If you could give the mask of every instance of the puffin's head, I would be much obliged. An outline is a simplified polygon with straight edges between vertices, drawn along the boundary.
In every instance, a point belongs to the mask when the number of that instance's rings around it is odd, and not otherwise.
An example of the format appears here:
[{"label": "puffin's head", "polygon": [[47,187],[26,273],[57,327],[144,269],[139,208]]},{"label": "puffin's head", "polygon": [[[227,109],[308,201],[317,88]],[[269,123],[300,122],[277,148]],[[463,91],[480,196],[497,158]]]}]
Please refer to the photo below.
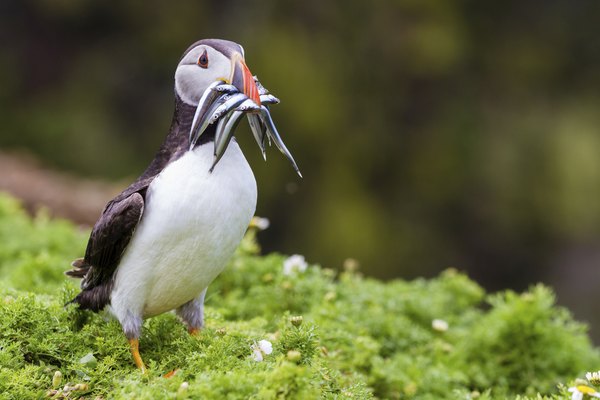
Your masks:
[{"label": "puffin's head", "polygon": [[241,118],[246,115],[253,134],[266,160],[265,145],[267,138],[270,144],[272,140],[282,153],[289,159],[297,173],[301,175],[295,162],[276,129],[267,105],[280,103],[278,99],[274,96],[253,77],[244,60],[244,49],[238,44],[227,40],[205,39],[192,44],[182,56],[175,73],[175,94],[184,102],[196,109],[190,128],[189,139],[190,151],[199,143],[199,138],[211,124],[215,124],[214,135],[214,162],[210,169],[211,172],[224,154]]},{"label": "puffin's head", "polygon": [[197,106],[205,90],[215,81],[220,80],[233,85],[257,104],[261,104],[257,87],[252,75],[245,63],[244,56],[244,51],[241,45],[230,41],[217,39],[205,39],[192,44],[185,52],[177,67],[175,74],[175,89],[178,96],[186,103],[193,106]]}]

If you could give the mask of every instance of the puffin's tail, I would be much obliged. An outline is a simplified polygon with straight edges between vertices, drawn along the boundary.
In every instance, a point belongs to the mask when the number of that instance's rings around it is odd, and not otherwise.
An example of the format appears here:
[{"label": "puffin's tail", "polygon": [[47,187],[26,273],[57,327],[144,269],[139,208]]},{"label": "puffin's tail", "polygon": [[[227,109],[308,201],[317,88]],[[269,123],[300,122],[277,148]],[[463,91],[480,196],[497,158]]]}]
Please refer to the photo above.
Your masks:
[{"label": "puffin's tail", "polygon": [[72,269],[64,272],[66,275],[71,277],[76,278],[82,279],[87,273],[90,269],[91,265],[85,262],[83,258],[78,258],[71,263]]},{"label": "puffin's tail", "polygon": [[[85,310],[90,310],[97,312],[103,309],[110,301],[110,294],[112,290],[113,282],[111,280],[102,284],[89,287],[88,283],[84,280],[82,284],[82,291],[73,299],[65,304],[65,306],[72,304],[78,304],[80,309]],[[82,279],[85,277],[92,267],[92,265],[85,261],[83,257],[75,260],[71,263],[72,269],[65,272],[66,275],[72,277]]]}]

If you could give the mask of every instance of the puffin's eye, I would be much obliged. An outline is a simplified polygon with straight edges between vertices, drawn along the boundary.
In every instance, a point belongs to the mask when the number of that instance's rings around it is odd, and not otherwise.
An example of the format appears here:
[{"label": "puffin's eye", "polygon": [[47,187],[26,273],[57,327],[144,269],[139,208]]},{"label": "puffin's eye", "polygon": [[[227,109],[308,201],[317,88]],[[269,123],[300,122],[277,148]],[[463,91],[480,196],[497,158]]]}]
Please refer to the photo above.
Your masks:
[{"label": "puffin's eye", "polygon": [[204,50],[203,54],[200,56],[197,62],[198,65],[202,68],[206,69],[208,66],[208,61],[209,63],[207,52],[208,51]]}]

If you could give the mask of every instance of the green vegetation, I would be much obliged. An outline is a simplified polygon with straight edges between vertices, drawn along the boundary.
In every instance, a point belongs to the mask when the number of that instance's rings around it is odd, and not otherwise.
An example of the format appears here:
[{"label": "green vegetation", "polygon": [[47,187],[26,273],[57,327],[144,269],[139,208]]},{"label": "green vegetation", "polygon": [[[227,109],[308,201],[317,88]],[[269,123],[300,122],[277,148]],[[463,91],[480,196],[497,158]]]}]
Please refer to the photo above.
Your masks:
[{"label": "green vegetation", "polygon": [[[524,294],[509,292],[487,295],[477,284],[452,269],[432,280],[396,281],[385,283],[363,277],[351,268],[341,273],[315,266],[285,275],[282,268],[285,257],[276,253],[260,257],[254,231],[250,231],[228,269],[212,284],[207,298],[206,327],[198,337],[190,336],[172,313],[146,320],[140,349],[150,371],[143,376],[133,364],[126,341],[117,322],[63,304],[76,293],[76,284],[61,275],[70,260],[82,254],[87,234],[62,221],[47,220],[42,214],[31,220],[13,199],[0,196],[0,399],[44,398],[49,393],[58,398],[134,398],[139,399],[174,398],[264,399],[275,398],[368,398],[447,399],[536,398],[538,392],[551,398],[570,396],[560,382],[567,382],[600,365],[600,354],[591,345],[583,325],[572,320],[567,310],[555,306],[552,291],[537,285]],[[256,362],[253,349],[261,339],[272,342],[274,351]],[[171,379],[162,375],[177,370]]]}]

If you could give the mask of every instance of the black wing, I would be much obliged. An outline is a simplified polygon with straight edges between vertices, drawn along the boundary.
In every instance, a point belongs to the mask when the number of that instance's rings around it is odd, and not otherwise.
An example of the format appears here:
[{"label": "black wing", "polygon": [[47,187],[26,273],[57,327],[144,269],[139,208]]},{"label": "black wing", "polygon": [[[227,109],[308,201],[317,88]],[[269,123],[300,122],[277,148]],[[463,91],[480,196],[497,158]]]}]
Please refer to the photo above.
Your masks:
[{"label": "black wing", "polygon": [[136,192],[119,201],[112,201],[108,204],[100,218],[95,225],[89,239],[83,263],[91,265],[90,273],[85,278],[83,284],[85,288],[92,287],[111,278],[138,224],[144,210],[144,199],[140,193]]},{"label": "black wing", "polygon": [[139,192],[129,193],[125,192],[108,203],[99,219],[92,230],[84,258],[73,263],[74,270],[67,272],[68,276],[83,277],[81,293],[74,299],[82,308],[96,310],[102,309],[108,303],[113,281],[113,276],[122,256],[130,241],[141,218],[144,208],[144,198]]}]

